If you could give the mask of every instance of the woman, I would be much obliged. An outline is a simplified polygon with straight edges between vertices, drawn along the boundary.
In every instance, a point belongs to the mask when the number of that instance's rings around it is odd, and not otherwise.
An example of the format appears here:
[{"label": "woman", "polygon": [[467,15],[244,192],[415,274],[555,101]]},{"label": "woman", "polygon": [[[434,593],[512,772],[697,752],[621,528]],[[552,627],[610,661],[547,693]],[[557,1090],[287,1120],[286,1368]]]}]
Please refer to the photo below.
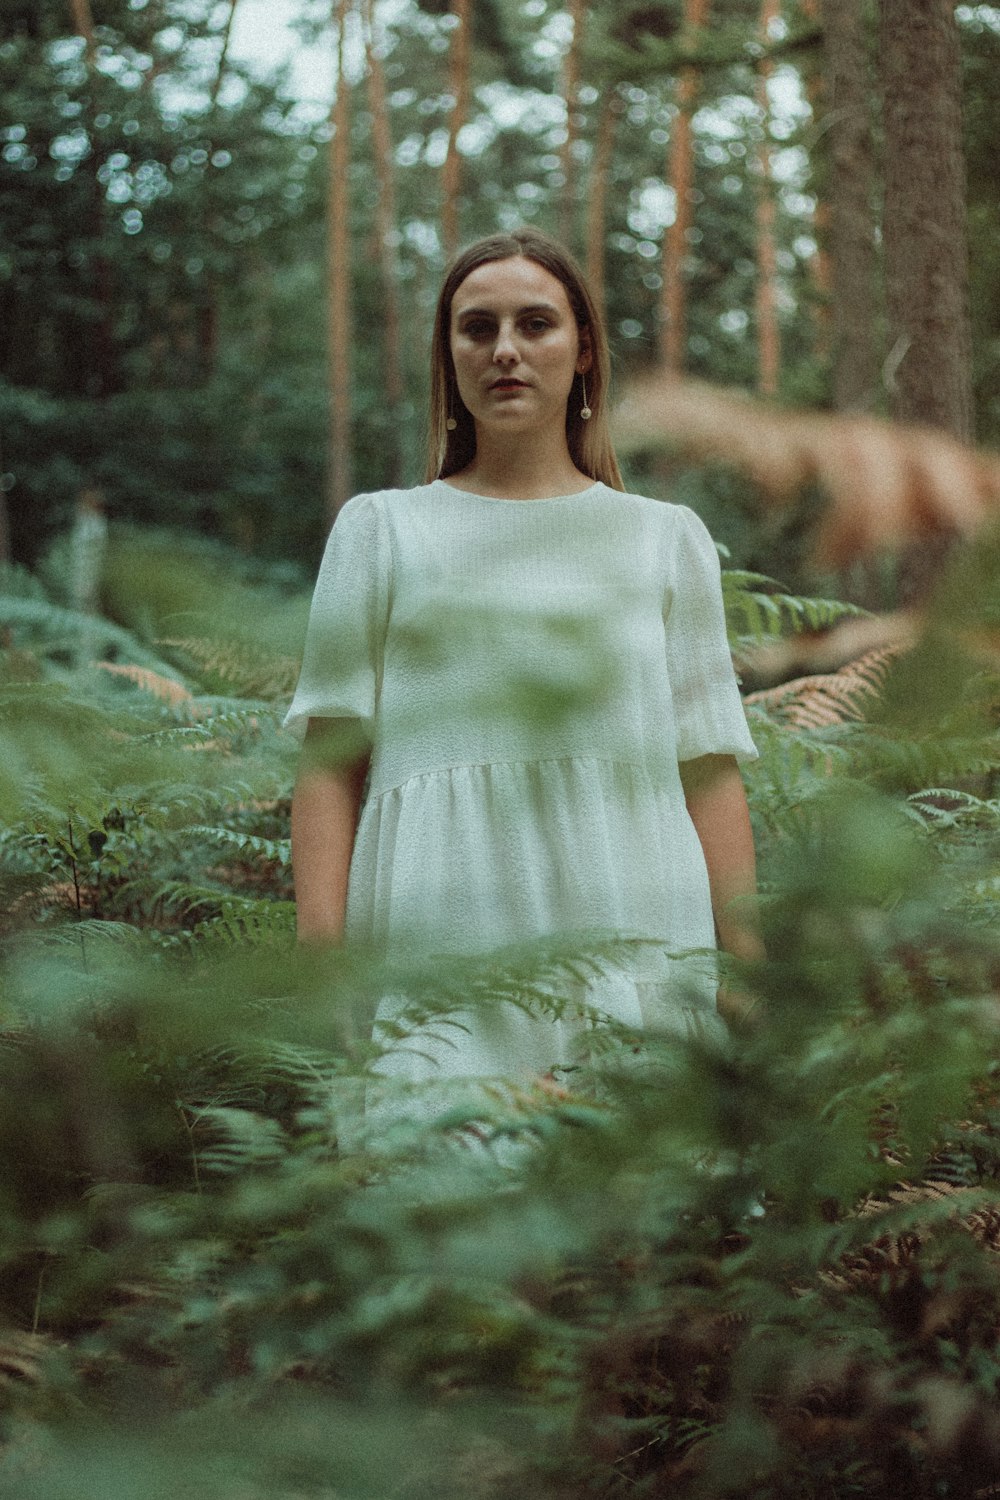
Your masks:
[{"label": "woman", "polygon": [[[668,954],[720,944],[742,958],[759,953],[746,899],[754,889],[753,843],[737,757],[754,757],[726,642],[716,549],[701,522],[687,509],[625,493],[605,423],[609,365],[605,329],[578,269],[561,246],[533,229],[483,240],[457,257],[441,290],[433,339],[430,455],[426,484],[415,489],[358,496],[343,509],[332,532],[316,587],[302,672],[287,723],[308,722],[307,750],[294,794],[292,832],[300,938],[313,944],[348,939],[386,951],[484,952],[528,939],[600,932],[636,939],[634,962],[606,974],[586,998],[625,1025],[690,1030],[715,1008],[713,977],[680,969]],[[465,1030],[397,1051],[382,1068],[412,1080],[450,1075],[536,1077],[572,1059],[585,1027],[543,1022],[500,1004],[465,1017]]]}]

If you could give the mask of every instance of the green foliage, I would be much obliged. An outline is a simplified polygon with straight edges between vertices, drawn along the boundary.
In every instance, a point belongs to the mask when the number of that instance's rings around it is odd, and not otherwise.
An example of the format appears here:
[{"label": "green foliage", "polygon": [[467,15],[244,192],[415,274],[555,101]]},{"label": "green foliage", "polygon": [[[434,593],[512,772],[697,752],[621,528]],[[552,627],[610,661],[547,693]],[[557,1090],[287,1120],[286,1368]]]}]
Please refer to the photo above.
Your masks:
[{"label": "green foliage", "polygon": [[[0,422],[13,547],[19,561],[36,563],[84,490],[100,489],[113,517],[211,534],[247,551],[313,562],[322,537],[328,417],[324,242],[329,129],[325,112],[292,102],[281,80],[255,80],[231,49],[213,101],[227,11],[208,0],[102,6],[98,58],[90,64],[67,4],[14,5],[0,42],[0,217],[5,231],[0,260]],[[608,188],[605,291],[617,364],[625,376],[654,358],[660,317],[663,239],[674,209],[665,183],[679,68],[692,59],[701,71],[695,124],[695,220],[687,250],[689,369],[699,376],[752,388],[756,382],[758,165],[762,145],[773,150],[784,400],[828,401],[830,357],[815,273],[816,216],[810,188],[823,181],[826,129],[810,110],[820,53],[816,24],[799,4],[785,7],[786,33],[762,42],[757,0],[729,4],[697,38],[682,36],[679,4],[587,6],[572,183],[565,183],[560,114],[566,13],[549,0],[526,13],[514,0],[479,0],[473,32],[473,91],[459,212],[464,239],[522,219],[557,229],[584,252],[600,121],[609,98],[618,109]],[[394,247],[404,327],[405,402],[392,412],[384,400],[383,293],[373,241],[377,190],[371,108],[363,83],[352,90],[351,190],[355,483],[358,490],[417,480],[422,467],[428,321],[444,254],[437,217],[442,143],[449,126],[449,6],[409,1],[379,9],[393,144],[398,231]],[[997,23],[978,9],[963,18],[977,402],[983,438],[997,433],[994,140]],[[747,500],[719,475],[679,478],[744,563],[798,581],[800,560],[786,538],[763,547],[747,528]],[[782,102],[768,138],[758,99],[763,62],[774,68]],[[329,43],[330,8],[302,6],[302,34]]]},{"label": "green foliage", "polygon": [[[471,1006],[511,1006],[550,1019],[579,1004],[580,985],[626,956],[609,941],[504,952],[478,962],[295,950],[287,864],[292,750],[277,729],[289,623],[303,608],[279,575],[239,578],[242,611],[228,608],[219,549],[172,557],[165,538],[133,537],[112,571],[117,624],[71,615],[24,572],[6,578],[0,858],[0,1488],[28,1497],[203,1494],[214,1497],[499,1500],[670,1494],[683,1497],[973,1496],[999,1464],[1000,1102],[996,1078],[1000,811],[993,780],[997,671],[972,651],[994,595],[990,548],[958,563],[917,649],[894,665],[861,719],[804,729],[767,700],[751,711],[762,759],[748,779],[762,861],[769,960],[730,976],[756,1004],[743,1031],[686,1040],[596,1026],[588,1065],[537,1088],[456,1086],[416,1095],[381,1072],[370,1020],[382,992],[405,1000],[382,1046],[461,1024]],[[787,595],[758,574],[724,575],[734,642],[829,624],[845,607]],[[102,667],[68,649],[83,630],[110,658]],[[199,606],[218,587],[219,611],[204,637]],[[953,680],[939,684],[941,640],[950,640]]]}]

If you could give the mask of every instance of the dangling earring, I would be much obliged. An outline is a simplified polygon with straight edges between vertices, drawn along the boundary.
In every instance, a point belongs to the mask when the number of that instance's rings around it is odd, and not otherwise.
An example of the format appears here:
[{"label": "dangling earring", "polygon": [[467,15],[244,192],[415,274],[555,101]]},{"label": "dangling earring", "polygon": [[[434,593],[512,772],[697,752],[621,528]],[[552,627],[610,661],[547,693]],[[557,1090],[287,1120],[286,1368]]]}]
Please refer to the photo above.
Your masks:
[{"label": "dangling earring", "polygon": [[447,431],[452,432],[456,430],[458,426],[458,423],[454,416],[449,415],[446,421],[446,427]]},{"label": "dangling earring", "polygon": [[449,410],[445,425],[448,432],[454,432],[458,426],[457,420],[454,415],[454,391],[449,391]]},{"label": "dangling earring", "polygon": [[585,422],[589,421],[593,414],[588,402],[586,389],[585,372],[581,372],[581,377],[583,400],[583,404],[580,413],[581,420]]}]

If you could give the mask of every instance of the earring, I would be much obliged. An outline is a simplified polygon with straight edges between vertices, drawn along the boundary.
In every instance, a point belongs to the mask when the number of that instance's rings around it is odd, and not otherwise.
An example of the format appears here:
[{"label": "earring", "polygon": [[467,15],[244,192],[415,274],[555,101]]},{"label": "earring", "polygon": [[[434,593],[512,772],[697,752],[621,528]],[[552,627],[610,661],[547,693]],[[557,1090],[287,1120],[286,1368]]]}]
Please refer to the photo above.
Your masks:
[{"label": "earring", "polygon": [[448,396],[448,414],[445,425],[448,432],[453,432],[458,428],[458,423],[454,413],[454,409],[455,391],[451,389]]},{"label": "earring", "polygon": [[585,422],[589,421],[593,414],[588,402],[586,388],[585,373],[581,371],[581,377],[583,400],[583,404],[580,413],[581,420]]},{"label": "earring", "polygon": [[446,421],[446,427],[447,431],[452,432],[456,430],[458,426],[458,423],[454,416],[449,415]]}]

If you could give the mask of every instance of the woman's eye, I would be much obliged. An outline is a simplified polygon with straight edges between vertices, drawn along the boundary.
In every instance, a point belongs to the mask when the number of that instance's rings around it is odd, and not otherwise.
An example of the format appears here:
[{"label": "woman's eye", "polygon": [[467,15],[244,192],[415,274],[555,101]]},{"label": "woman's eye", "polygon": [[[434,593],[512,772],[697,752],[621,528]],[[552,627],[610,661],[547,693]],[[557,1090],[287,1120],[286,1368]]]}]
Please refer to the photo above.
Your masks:
[{"label": "woman's eye", "polygon": [[541,317],[534,317],[529,319],[526,326],[531,333],[541,333],[546,331],[550,325],[548,319]]}]

